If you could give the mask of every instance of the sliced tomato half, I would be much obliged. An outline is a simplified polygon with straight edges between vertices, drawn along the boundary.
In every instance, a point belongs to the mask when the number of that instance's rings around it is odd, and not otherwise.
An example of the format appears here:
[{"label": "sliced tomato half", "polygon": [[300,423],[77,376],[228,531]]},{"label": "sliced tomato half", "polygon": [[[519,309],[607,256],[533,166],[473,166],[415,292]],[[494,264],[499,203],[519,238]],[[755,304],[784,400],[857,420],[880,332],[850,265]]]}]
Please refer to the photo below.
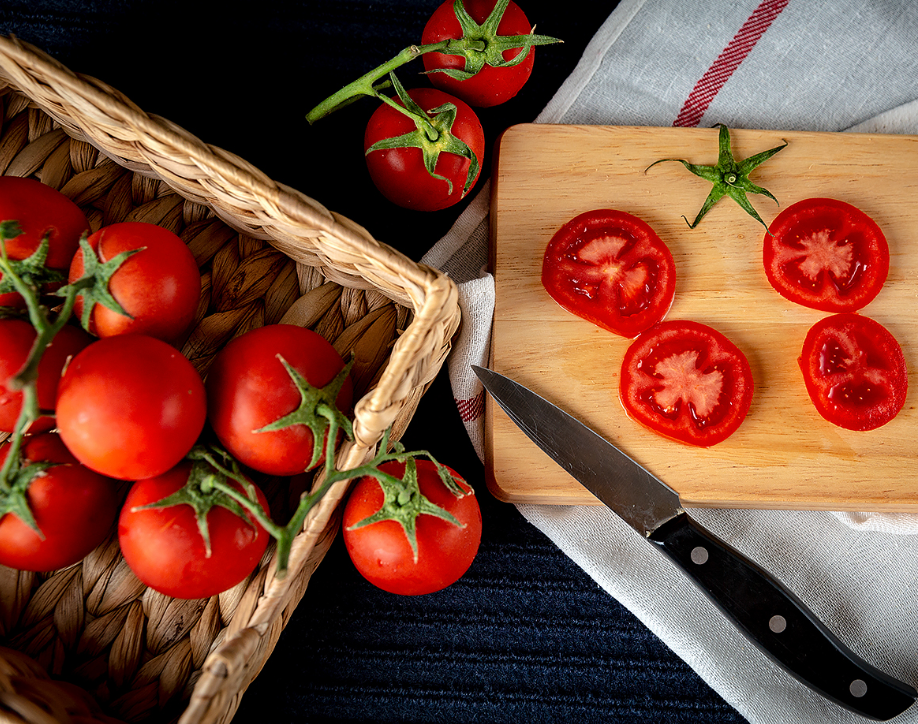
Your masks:
[{"label": "sliced tomato half", "polygon": [[564,309],[605,329],[627,338],[633,338],[663,319],[671,306],[675,291],[675,264],[670,250],[647,223],[626,212],[601,208],[578,215],[558,230],[549,243],[543,258],[542,283],[549,295]]},{"label": "sliced tomato half", "polygon": [[908,387],[907,371],[903,351],[894,336],[878,322],[861,314],[843,313],[821,319],[808,331],[799,360],[808,393],[819,414],[831,423],[847,429],[861,431],[876,429],[893,419],[904,406]]},{"label": "sliced tomato half", "polygon": [[750,365],[744,353],[723,334],[706,325],[692,321],[672,320],[662,322],[640,335],[630,346],[623,358],[620,386],[620,398],[628,415],[658,434],[695,446],[708,447],[723,441],[735,432],[746,417],[752,401],[754,386]]},{"label": "sliced tomato half", "polygon": [[780,213],[772,223],[764,241],[763,261],[768,280],[778,293],[793,302],[818,310],[836,313],[858,311],[875,298],[884,284],[889,271],[889,250],[886,238],[879,226],[866,214],[854,206],[834,199],[810,198],[794,204]]}]

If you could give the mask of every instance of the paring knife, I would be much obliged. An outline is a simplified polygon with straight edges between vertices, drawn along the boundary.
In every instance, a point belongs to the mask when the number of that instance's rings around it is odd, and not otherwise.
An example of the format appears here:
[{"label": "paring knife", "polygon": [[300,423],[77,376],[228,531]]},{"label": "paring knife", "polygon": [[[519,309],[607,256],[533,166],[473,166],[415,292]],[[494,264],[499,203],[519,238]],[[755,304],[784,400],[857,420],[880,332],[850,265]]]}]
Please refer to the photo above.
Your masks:
[{"label": "paring knife", "polygon": [[849,650],[799,599],[772,576],[690,518],[683,509],[677,493],[605,439],[550,402],[525,387],[494,371],[475,366],[471,367],[492,397],[529,438],[613,511],[676,563],[758,647],[803,683],[839,705],[871,719],[888,720],[909,708],[918,697],[916,689],[883,673]]}]

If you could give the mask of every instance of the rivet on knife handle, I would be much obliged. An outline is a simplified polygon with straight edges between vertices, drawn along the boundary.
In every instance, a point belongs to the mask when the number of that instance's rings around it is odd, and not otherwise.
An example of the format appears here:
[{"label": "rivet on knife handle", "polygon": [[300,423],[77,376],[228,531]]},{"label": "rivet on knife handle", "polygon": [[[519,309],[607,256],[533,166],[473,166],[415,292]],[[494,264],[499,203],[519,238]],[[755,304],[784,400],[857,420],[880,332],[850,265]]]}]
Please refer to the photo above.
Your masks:
[{"label": "rivet on knife handle", "polygon": [[802,682],[842,706],[872,719],[887,720],[901,713],[915,702],[918,693],[913,688],[894,679],[867,663],[847,648],[798,598],[762,569],[704,529],[683,513],[653,532],[650,538],[691,577],[714,602],[766,653]]}]

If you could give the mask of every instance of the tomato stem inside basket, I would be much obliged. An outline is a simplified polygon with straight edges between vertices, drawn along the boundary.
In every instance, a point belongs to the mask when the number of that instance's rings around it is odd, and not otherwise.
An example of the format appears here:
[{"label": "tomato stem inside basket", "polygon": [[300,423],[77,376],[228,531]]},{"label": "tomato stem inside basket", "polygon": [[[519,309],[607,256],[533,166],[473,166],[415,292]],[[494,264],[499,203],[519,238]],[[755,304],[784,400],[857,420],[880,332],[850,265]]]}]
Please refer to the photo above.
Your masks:
[{"label": "tomato stem inside basket", "polygon": [[[426,457],[436,465],[441,478],[450,491],[458,497],[467,494],[455,480],[447,467],[439,463],[428,451],[406,451],[399,442],[390,443],[391,428],[384,433],[374,457],[363,464],[353,468],[338,471],[334,462],[334,448],[338,430],[336,414],[327,414],[329,428],[326,439],[325,464],[319,484],[301,495],[299,504],[286,525],[278,525],[264,512],[253,495],[244,494],[224,480],[213,478],[212,486],[242,506],[276,541],[276,562],[275,577],[280,581],[286,577],[293,540],[302,529],[308,515],[332,487],[341,482],[366,476],[378,478],[387,476],[378,468],[386,462],[405,462],[420,457]],[[249,485],[230,456],[215,446],[197,447],[190,456],[205,460],[216,470],[226,477],[242,484],[244,488]]]},{"label": "tomato stem inside basket", "polygon": [[58,289],[57,294],[64,297],[64,302],[55,315],[40,301],[40,290],[43,284],[59,280],[58,275],[44,268],[48,247],[48,238],[43,239],[39,246],[31,256],[19,263],[9,258],[7,251],[7,243],[21,234],[21,229],[17,221],[3,221],[0,225],[0,263],[1,283],[20,295],[25,302],[29,320],[38,333],[24,365],[8,382],[9,390],[22,392],[21,408],[9,444],[11,446],[0,470],[0,493],[8,493],[13,486],[12,480],[15,476],[22,442],[27,430],[41,416],[37,390],[38,368],[44,353],[57,333],[64,327],[71,315],[77,295],[90,281],[84,281]]}]

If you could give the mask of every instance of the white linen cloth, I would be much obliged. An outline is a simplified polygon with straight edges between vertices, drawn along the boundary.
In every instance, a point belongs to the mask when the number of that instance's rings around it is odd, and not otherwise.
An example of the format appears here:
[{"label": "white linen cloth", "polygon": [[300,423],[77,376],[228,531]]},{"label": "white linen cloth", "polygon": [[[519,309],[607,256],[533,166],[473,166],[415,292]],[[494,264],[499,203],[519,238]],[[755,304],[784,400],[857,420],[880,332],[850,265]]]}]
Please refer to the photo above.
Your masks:
[{"label": "white linen cloth", "polygon": [[[903,0],[622,0],[588,45],[579,65],[535,121],[554,123],[661,126],[726,124],[729,128],[905,133],[918,135],[918,2]],[[918,515],[792,511],[694,510],[691,515],[707,528],[764,567],[791,589],[853,650],[876,667],[913,686],[918,683],[918,535]],[[863,722],[862,718],[831,703],[787,675],[756,648],[670,563],[604,507],[519,505],[520,512],[654,632],[753,724]],[[486,366],[494,300],[494,280],[486,273],[489,189],[485,185],[448,234],[422,260],[446,271],[460,284],[464,324],[448,365],[458,409],[479,455],[483,455],[483,391],[469,365]],[[918,722],[917,705],[895,721]]]}]

